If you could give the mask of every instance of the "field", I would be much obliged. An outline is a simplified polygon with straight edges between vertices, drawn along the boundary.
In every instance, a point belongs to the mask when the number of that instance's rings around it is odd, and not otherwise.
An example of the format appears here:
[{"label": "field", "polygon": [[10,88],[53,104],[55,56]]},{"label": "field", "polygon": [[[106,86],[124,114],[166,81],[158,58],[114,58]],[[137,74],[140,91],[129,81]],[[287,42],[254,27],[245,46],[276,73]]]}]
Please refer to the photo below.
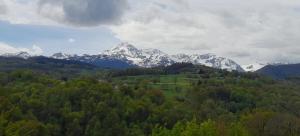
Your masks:
[{"label": "field", "polygon": [[180,74],[176,75],[151,75],[133,76],[129,76],[117,77],[112,80],[116,84],[124,84],[134,88],[143,87],[147,89],[155,89],[162,90],[167,98],[171,98],[175,96],[182,96],[186,90],[190,89],[192,85],[197,83],[200,78],[200,76],[195,74]]}]

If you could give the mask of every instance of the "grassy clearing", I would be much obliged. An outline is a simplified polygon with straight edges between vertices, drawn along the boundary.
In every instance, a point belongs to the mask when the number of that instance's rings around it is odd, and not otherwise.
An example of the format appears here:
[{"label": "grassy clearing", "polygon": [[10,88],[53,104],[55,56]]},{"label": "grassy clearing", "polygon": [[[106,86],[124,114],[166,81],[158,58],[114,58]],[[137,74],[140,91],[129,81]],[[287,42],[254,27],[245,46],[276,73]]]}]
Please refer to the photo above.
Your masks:
[{"label": "grassy clearing", "polygon": [[178,75],[152,75],[134,76],[118,77],[113,79],[113,82],[119,84],[126,84],[130,86],[135,88],[140,87],[144,87],[151,90],[152,89],[158,89],[163,91],[168,98],[170,98],[178,96],[182,96],[183,92],[184,92],[189,89],[192,85],[198,82],[199,76],[197,75],[193,75],[182,74]]}]

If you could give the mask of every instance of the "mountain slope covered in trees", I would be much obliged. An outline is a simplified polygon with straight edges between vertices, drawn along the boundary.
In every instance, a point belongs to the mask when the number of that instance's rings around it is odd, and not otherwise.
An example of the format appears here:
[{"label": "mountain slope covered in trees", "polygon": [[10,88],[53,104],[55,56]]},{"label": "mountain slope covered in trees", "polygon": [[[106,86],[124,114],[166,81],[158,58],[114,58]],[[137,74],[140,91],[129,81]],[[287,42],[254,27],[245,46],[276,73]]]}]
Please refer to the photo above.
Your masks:
[{"label": "mountain slope covered in trees", "polygon": [[18,69],[0,73],[0,135],[9,136],[97,136],[101,135],[107,136],[202,136],[300,136],[300,109],[295,107],[300,107],[300,84],[288,81],[277,81],[256,74],[232,72],[187,64],[177,64],[172,66],[152,69],[138,69],[115,71],[103,71],[98,75],[73,76],[66,80],[54,77],[48,73],[37,73],[34,69],[31,71]]}]

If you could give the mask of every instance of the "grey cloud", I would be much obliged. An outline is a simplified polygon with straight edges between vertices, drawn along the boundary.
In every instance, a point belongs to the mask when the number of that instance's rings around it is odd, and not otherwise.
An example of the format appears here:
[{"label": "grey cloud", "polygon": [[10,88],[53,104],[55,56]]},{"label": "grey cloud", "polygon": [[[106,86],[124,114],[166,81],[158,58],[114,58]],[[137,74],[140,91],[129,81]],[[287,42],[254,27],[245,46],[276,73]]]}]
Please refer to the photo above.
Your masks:
[{"label": "grey cloud", "polygon": [[0,14],[5,14],[7,12],[7,8],[5,4],[0,0]]},{"label": "grey cloud", "polygon": [[237,16],[233,13],[229,11],[224,10],[222,11],[223,10],[219,11],[215,14],[220,14],[220,17],[223,22],[222,22],[224,25],[225,26],[232,29],[232,28],[241,27],[245,27],[246,25],[245,20],[244,20],[241,18]]},{"label": "grey cloud", "polygon": [[248,53],[250,52],[240,51],[242,52],[234,51],[229,51],[225,53],[228,57],[229,56],[236,58],[237,57],[242,58],[249,57],[253,54]]},{"label": "grey cloud", "polygon": [[203,43],[199,43],[201,44],[189,45],[187,45],[182,48],[184,50],[189,50],[193,51],[202,50],[210,50],[211,48],[211,47]]},{"label": "grey cloud", "polygon": [[102,24],[114,24],[119,22],[121,18],[128,6],[127,0],[40,0],[39,2],[40,10],[42,10],[46,5],[50,5],[54,6],[59,7],[63,10],[63,20],[59,19],[56,20],[58,21],[62,21],[69,24],[77,26],[96,26]]}]

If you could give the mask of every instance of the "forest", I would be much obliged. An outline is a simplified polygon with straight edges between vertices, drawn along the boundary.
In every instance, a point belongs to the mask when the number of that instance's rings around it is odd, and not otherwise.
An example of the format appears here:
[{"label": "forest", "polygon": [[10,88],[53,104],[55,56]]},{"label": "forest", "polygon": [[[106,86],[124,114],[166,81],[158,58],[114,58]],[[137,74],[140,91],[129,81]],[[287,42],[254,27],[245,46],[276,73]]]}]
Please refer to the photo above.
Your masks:
[{"label": "forest", "polygon": [[[40,71],[33,69],[24,69],[18,68],[4,71],[0,73],[0,136],[300,136],[300,88],[299,81],[291,80],[277,80],[254,73],[246,73],[232,72],[184,63],[166,67],[148,68],[135,68],[123,70],[87,70],[75,76],[72,72]],[[58,76],[63,72],[64,76]]]}]

